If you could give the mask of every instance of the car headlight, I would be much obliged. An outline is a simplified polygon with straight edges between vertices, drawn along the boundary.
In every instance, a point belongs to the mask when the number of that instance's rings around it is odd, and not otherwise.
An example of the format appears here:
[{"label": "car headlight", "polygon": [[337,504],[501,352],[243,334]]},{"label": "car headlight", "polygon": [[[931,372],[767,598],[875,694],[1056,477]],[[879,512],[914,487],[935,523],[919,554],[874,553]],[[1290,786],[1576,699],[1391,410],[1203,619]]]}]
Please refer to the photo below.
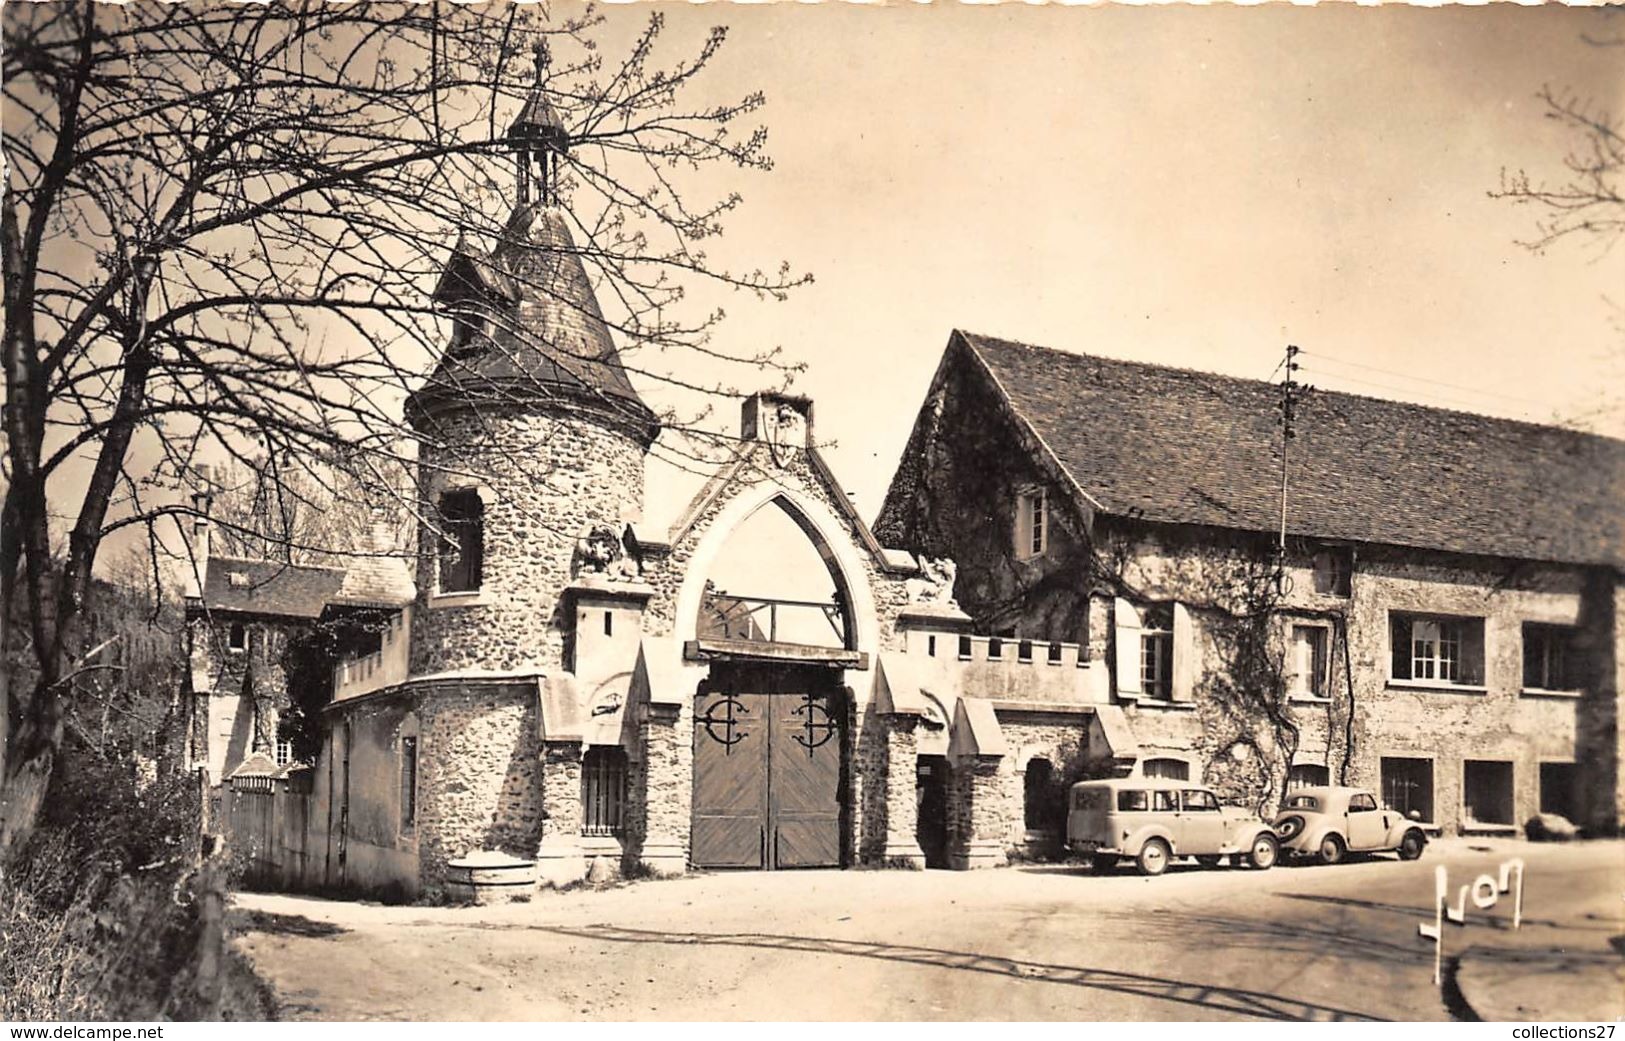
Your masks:
[{"label": "car headlight", "polygon": [[1302,817],[1294,815],[1280,820],[1275,827],[1278,836],[1283,840],[1289,840],[1303,832],[1306,823]]}]

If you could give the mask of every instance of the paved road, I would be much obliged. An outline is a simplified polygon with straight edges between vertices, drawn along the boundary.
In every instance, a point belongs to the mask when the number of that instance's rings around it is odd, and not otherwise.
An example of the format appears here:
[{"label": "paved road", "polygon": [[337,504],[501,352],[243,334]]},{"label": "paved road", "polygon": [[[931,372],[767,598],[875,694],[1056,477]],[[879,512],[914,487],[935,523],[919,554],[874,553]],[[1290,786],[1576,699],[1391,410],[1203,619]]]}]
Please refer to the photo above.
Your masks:
[{"label": "paved road", "polygon": [[1569,981],[1569,1000],[1590,1000],[1625,1016],[1622,992],[1574,994],[1580,979],[1603,979],[1620,961],[1609,943],[1625,933],[1625,845],[1613,842],[1549,848],[1504,841],[1446,840],[1415,864],[1382,859],[1331,867],[1278,868],[1269,872],[1177,867],[1161,878],[1094,877],[1076,868],[1026,867],[969,873],[872,871],[721,874],[543,896],[528,904],[497,908],[386,907],[263,894],[241,894],[237,914],[250,930],[238,941],[278,992],[290,1019],[696,1020],[1178,1019],[1445,1020],[1453,1013],[1431,981],[1432,951],[1415,930],[1430,909],[1435,865],[1446,864],[1453,887],[1517,854],[1528,862],[1524,929],[1513,933],[1505,903],[1446,933],[1449,955],[1471,948],[1516,967],[1517,977],[1549,971]]}]

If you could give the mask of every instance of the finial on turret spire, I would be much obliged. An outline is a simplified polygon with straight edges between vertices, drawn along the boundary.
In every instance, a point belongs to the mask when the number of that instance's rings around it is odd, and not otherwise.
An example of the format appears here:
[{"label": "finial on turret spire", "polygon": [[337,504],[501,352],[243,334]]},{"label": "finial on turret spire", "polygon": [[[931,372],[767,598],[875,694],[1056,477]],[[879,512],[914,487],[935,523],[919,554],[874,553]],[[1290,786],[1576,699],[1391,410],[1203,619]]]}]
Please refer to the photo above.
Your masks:
[{"label": "finial on turret spire", "polygon": [[538,38],[532,48],[535,64],[536,80],[524,105],[508,133],[508,140],[518,159],[518,176],[519,206],[529,203],[533,180],[540,201],[547,206],[557,202],[557,177],[560,158],[568,152],[569,140],[561,120],[546,98],[543,84],[550,61],[550,53],[545,39]]}]

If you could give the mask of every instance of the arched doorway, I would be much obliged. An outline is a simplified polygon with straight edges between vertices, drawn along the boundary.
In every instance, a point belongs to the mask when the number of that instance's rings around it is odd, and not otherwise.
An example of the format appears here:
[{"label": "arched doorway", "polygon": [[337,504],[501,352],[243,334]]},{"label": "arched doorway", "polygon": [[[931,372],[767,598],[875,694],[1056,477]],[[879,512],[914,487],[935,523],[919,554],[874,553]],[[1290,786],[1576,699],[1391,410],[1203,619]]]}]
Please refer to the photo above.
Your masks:
[{"label": "arched doorway", "polygon": [[695,698],[693,745],[693,795],[690,859],[695,867],[774,869],[841,866],[847,844],[850,700],[842,684],[842,669],[857,660],[857,632],[849,586],[835,550],[808,512],[783,495],[760,502],[727,530],[725,543],[707,560],[704,588],[695,605],[693,652],[710,666]]}]

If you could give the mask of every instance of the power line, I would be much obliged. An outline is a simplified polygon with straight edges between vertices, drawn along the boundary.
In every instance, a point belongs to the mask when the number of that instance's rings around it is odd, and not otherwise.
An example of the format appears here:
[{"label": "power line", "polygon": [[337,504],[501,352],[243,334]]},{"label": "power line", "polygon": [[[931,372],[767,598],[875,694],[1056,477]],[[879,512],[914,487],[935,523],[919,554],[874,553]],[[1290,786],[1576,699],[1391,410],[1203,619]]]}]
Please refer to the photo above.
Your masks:
[{"label": "power line", "polygon": [[1353,362],[1311,352],[1302,353],[1328,364],[1354,368],[1402,379],[1477,395],[1526,404],[1527,398],[1499,393],[1395,371],[1363,363]]},{"label": "power line", "polygon": [[[1404,387],[1362,379],[1338,373],[1326,372],[1322,374],[1328,379],[1386,391],[1401,395],[1424,396],[1416,387]],[[1424,395],[1432,399],[1431,403],[1437,403],[1444,407],[1452,407],[1471,412],[1482,413],[1495,406],[1482,401],[1472,401],[1451,395],[1429,392]],[[1533,414],[1534,410],[1529,407],[1531,403],[1526,400],[1521,403],[1526,414]]]}]

